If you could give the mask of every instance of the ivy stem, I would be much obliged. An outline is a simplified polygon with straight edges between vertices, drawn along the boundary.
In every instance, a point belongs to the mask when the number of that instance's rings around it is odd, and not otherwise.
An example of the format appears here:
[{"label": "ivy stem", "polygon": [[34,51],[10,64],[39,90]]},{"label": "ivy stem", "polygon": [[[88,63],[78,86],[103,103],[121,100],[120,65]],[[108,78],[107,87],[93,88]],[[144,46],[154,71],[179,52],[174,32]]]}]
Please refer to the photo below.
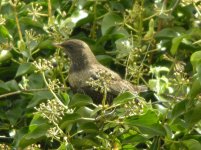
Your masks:
[{"label": "ivy stem", "polygon": [[[23,93],[28,94],[31,92],[47,91],[50,89],[47,88],[43,88],[39,89],[24,89],[11,92],[0,95],[0,99],[11,96]],[[58,89],[62,90],[66,90],[69,88],[58,88]]]},{"label": "ivy stem", "polygon": [[0,11],[1,13],[1,8],[2,0],[0,0]]},{"label": "ivy stem", "polygon": [[102,102],[103,108],[105,107],[105,104],[107,96],[107,88],[104,88],[104,90]]},{"label": "ivy stem", "polygon": [[18,17],[17,12],[17,7],[16,9],[17,5],[17,2],[13,3],[10,3],[13,8],[15,19],[18,32],[20,40],[21,41],[23,41],[22,33],[21,30]]},{"label": "ivy stem", "polygon": [[64,105],[57,96],[49,85],[46,79],[45,74],[46,73],[42,72],[42,76],[45,83],[49,90],[55,98],[58,103],[62,106],[67,109],[67,106]]},{"label": "ivy stem", "polygon": [[77,0],[73,0],[75,1],[72,1],[72,4],[68,12],[68,14],[71,14],[74,8],[76,3],[77,3]]},{"label": "ivy stem", "polygon": [[52,23],[53,19],[52,21],[52,9],[51,0],[48,0],[48,19],[49,23]]},{"label": "ivy stem", "polygon": [[96,27],[97,13],[97,0],[95,0],[94,5],[93,11],[94,17],[93,25],[92,26],[90,35],[94,40],[96,37]]}]

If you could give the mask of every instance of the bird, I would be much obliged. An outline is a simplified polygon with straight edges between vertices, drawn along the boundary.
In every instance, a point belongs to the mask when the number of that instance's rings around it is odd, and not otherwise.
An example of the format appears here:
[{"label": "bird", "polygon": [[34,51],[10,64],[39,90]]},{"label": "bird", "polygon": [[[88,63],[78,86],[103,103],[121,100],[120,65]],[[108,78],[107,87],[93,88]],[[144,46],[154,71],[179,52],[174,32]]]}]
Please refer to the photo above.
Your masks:
[{"label": "bird", "polygon": [[91,97],[94,103],[99,104],[101,104],[101,102],[103,98],[103,92],[102,92],[88,83],[99,80],[101,74],[105,74],[110,78],[109,81],[106,86],[107,88],[107,95],[106,100],[107,104],[112,104],[112,100],[121,93],[127,91],[131,93],[136,94],[140,91],[145,90],[143,87],[141,90],[141,87],[135,86],[126,80],[122,79],[119,74],[104,66],[99,62],[98,61],[93,53],[90,48],[88,44],[81,40],[77,39],[69,39],[59,44],[58,43],[59,47],[63,48],[64,53],[67,54],[71,62],[68,77],[68,82],[73,92],[85,94]]}]

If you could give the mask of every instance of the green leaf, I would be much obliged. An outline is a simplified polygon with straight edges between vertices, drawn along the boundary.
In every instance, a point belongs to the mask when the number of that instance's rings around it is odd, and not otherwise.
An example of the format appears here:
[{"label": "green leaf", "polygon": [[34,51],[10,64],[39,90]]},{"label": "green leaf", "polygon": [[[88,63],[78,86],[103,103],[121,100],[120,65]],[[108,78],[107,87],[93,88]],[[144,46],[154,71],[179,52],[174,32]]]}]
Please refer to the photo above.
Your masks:
[{"label": "green leaf", "polygon": [[201,85],[201,62],[199,62],[196,66],[197,76],[199,80],[199,81]]},{"label": "green leaf", "polygon": [[25,26],[28,26],[38,28],[40,30],[42,30],[43,26],[43,23],[42,25],[40,21],[36,21],[32,19],[29,17],[21,17],[19,21],[21,21],[19,22]]},{"label": "green leaf", "polygon": [[75,113],[71,114],[65,114],[65,116],[63,117],[61,122],[59,126],[63,129],[65,128],[67,131],[69,129],[70,130],[72,126],[72,122],[73,123],[80,119],[81,117],[79,114]]},{"label": "green leaf", "polygon": [[84,149],[82,148],[86,149],[92,147],[100,146],[99,145],[100,143],[97,138],[96,140],[95,137],[84,137],[86,138],[79,139],[79,138],[73,139],[72,138],[71,143],[76,146],[74,147],[77,147],[77,149]]},{"label": "green leaf", "polygon": [[137,142],[145,142],[149,139],[144,136],[138,134],[136,135],[127,136],[125,139],[122,139],[124,145],[125,144]]},{"label": "green leaf", "polygon": [[191,109],[186,113],[184,114],[184,118],[190,128],[191,127],[193,126],[201,120],[201,114],[200,116],[201,112],[201,103],[196,104],[192,109]]},{"label": "green leaf", "polygon": [[142,115],[132,116],[125,119],[124,122],[126,124],[133,127],[134,126],[138,127],[141,132],[145,134],[148,134],[154,136],[160,135],[161,136],[165,136],[166,134],[166,132],[163,126],[159,124],[158,123],[159,118],[158,117],[154,111],[149,110],[146,114]]},{"label": "green leaf", "polygon": [[52,125],[48,124],[48,120],[47,119],[43,119],[43,118],[39,116],[41,115],[36,114],[32,120],[29,126],[29,130],[27,134],[26,133],[20,141],[19,146],[20,147],[25,147],[34,143],[38,143],[36,142],[43,140],[41,139],[45,139],[47,132],[47,131],[51,126]]},{"label": "green leaf", "polygon": [[145,113],[147,114],[132,116],[125,119],[125,123],[131,125],[135,126],[136,125],[140,125],[138,126],[143,125],[151,125],[157,123],[158,123],[159,118],[158,117],[156,113],[156,112],[149,110]]},{"label": "green leaf", "polygon": [[201,150],[201,145],[199,141],[192,139],[188,139],[190,140],[185,140],[181,142],[189,149],[187,150]]},{"label": "green leaf", "polygon": [[136,125],[143,134],[148,134],[150,136],[166,136],[166,132],[163,126],[159,124],[153,124],[151,125]]},{"label": "green leaf", "polygon": [[60,97],[63,103],[64,101],[64,103],[67,107],[70,101],[70,98],[68,94],[64,92],[60,92],[59,95],[59,99]]},{"label": "green leaf", "polygon": [[6,85],[10,90],[11,91],[18,91],[19,89],[18,82],[17,84],[16,80],[11,80],[7,82],[6,81]]},{"label": "green leaf", "polygon": [[10,60],[11,57],[12,59],[12,55],[10,51],[8,50],[1,50],[0,53],[0,64],[8,60]]},{"label": "green leaf", "polygon": [[23,63],[25,64],[21,64],[18,69],[16,75],[16,77],[18,77],[23,75],[29,72],[29,70],[30,72],[33,67],[31,63]]},{"label": "green leaf", "polygon": [[13,143],[13,144],[15,148],[19,148],[19,146],[20,142],[23,138],[28,132],[28,127],[21,127],[21,128],[17,130]]},{"label": "green leaf", "polygon": [[0,79],[4,81],[8,81],[8,79],[13,79],[14,78],[16,74],[16,70],[18,69],[18,65],[14,63],[12,63],[9,67],[7,66],[1,66],[2,65],[4,64],[2,64],[0,65],[0,75]]},{"label": "green leaf", "polygon": [[83,117],[90,117],[92,112],[94,111],[88,107],[84,106],[82,107],[81,107],[75,112],[81,115]]},{"label": "green leaf", "polygon": [[193,99],[201,92],[201,82],[200,84],[201,80],[200,82],[197,78],[193,80],[189,94],[190,98]]},{"label": "green leaf", "polygon": [[94,103],[93,102],[91,98],[89,96],[77,93],[78,94],[73,95],[72,99],[69,104],[69,107],[79,107],[87,105]]},{"label": "green leaf", "polygon": [[94,122],[89,122],[82,124],[80,127],[80,129],[84,131],[85,132],[89,133],[93,133],[100,134],[100,131]]},{"label": "green leaf", "polygon": [[6,117],[10,122],[11,125],[15,125],[20,118],[22,117],[22,112],[23,114],[24,108],[23,110],[21,105],[15,105],[15,107],[12,107],[14,108],[8,110],[6,113]]},{"label": "green leaf", "polygon": [[39,125],[48,124],[48,119],[42,118],[40,114],[36,113],[31,121],[29,128],[29,132],[31,132],[37,128],[37,126],[35,125],[41,126]]},{"label": "green leaf", "polygon": [[70,143],[63,142],[59,144],[61,145],[60,146],[57,150],[75,150],[72,144]]},{"label": "green leaf", "polygon": [[187,101],[185,100],[184,100],[180,102],[175,105],[172,111],[171,118],[171,122],[173,123],[176,118],[182,115],[186,112],[186,105]]},{"label": "green leaf", "polygon": [[121,23],[123,19],[122,18],[122,17],[117,14],[113,12],[109,12],[104,16],[101,26],[102,35],[105,35],[110,28],[116,26],[120,23]]},{"label": "green leaf", "polygon": [[5,26],[1,25],[0,26],[0,38],[12,38],[12,37],[9,33],[9,32]]},{"label": "green leaf", "polygon": [[159,137],[154,137],[153,141],[152,139],[152,143],[150,149],[151,150],[156,150],[160,149],[160,141]]},{"label": "green leaf", "polygon": [[83,10],[77,10],[75,11],[74,11],[70,18],[73,24],[74,23],[75,24],[79,21],[87,17],[88,15],[87,11]]},{"label": "green leaf", "polygon": [[111,56],[107,55],[97,55],[96,57],[100,63],[106,66],[112,65],[110,64],[113,62],[113,58]]},{"label": "green leaf", "polygon": [[32,108],[39,104],[40,103],[45,100],[52,99],[53,97],[52,93],[49,91],[38,91],[40,92],[35,92],[33,93],[33,97],[27,106],[27,108]]},{"label": "green leaf", "polygon": [[164,28],[164,29],[160,31],[157,33],[156,33],[155,37],[160,39],[165,38],[173,38],[178,36],[178,35],[175,29],[173,28]]},{"label": "green leaf", "polygon": [[196,66],[200,63],[198,62],[201,62],[201,51],[197,51],[193,53],[190,58],[191,63],[193,66],[195,70]]},{"label": "green leaf", "polygon": [[131,100],[133,100],[137,97],[136,96],[129,92],[126,92],[122,93],[115,98],[114,97],[113,104],[116,104],[114,105],[125,103]]},{"label": "green leaf", "polygon": [[36,73],[32,74],[28,77],[29,83],[30,88],[33,89],[38,89],[46,87],[45,83],[44,83],[42,75],[40,73],[34,74]]},{"label": "green leaf", "polygon": [[0,94],[4,93],[9,91],[10,89],[6,83],[2,82],[1,84],[0,82]]},{"label": "green leaf", "polygon": [[181,42],[185,36],[179,36],[172,39],[172,45],[170,51],[172,55],[175,55]]}]

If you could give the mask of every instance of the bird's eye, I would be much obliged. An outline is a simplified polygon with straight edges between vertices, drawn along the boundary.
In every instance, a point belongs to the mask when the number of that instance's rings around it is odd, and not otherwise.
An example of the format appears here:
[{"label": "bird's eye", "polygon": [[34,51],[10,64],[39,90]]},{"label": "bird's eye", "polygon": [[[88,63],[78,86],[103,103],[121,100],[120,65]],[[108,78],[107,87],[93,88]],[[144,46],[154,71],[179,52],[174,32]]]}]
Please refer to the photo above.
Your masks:
[{"label": "bird's eye", "polygon": [[69,44],[66,46],[70,49],[74,48],[73,47],[73,46]]}]

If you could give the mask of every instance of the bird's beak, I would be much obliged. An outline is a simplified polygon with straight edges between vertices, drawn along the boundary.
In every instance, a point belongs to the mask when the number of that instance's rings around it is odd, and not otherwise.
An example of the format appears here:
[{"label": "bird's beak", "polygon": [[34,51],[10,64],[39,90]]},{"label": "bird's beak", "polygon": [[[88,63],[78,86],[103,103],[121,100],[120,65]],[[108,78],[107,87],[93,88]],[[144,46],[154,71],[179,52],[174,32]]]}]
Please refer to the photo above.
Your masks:
[{"label": "bird's beak", "polygon": [[61,44],[62,43],[53,43],[53,47],[54,46],[58,48],[63,48]]}]

